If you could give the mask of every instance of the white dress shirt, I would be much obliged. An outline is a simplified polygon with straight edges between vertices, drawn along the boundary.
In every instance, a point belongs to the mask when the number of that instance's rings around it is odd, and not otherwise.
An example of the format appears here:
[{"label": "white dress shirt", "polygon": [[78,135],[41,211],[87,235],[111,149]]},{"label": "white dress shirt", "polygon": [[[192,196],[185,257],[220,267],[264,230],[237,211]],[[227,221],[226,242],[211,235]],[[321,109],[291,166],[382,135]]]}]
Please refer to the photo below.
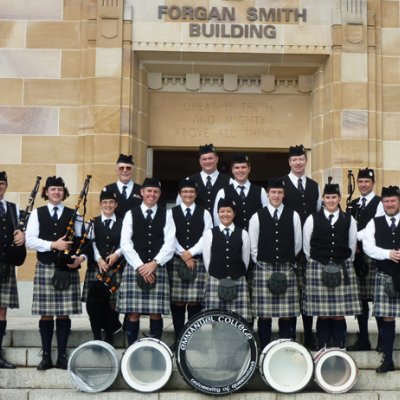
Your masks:
[{"label": "white dress shirt", "polygon": [[[295,188],[298,188],[298,179],[300,178],[302,181],[303,187],[305,191],[306,189],[307,179],[306,175],[304,175],[300,177],[297,176],[291,172],[288,175],[288,176]],[[316,211],[318,211],[322,208],[321,194],[319,186],[318,187],[318,194],[319,192],[318,198]]]},{"label": "white dress shirt", "polygon": [[127,198],[129,198],[134,186],[134,184],[132,180],[126,183],[124,183],[118,180],[116,183],[120,194],[122,194],[123,190],[123,186],[126,186],[127,188],[126,190]]},{"label": "white dress shirt", "polygon": [[[368,194],[368,195],[360,197],[358,203],[359,207],[361,207],[363,203],[362,198],[366,198],[365,207],[367,207],[371,200],[375,197],[375,193],[373,192],[372,192]],[[383,215],[385,214],[382,202],[380,201],[376,210],[374,217],[378,217]],[[364,237],[365,233],[365,228],[362,230],[358,231],[357,235],[357,239],[358,241],[362,241]]]}]

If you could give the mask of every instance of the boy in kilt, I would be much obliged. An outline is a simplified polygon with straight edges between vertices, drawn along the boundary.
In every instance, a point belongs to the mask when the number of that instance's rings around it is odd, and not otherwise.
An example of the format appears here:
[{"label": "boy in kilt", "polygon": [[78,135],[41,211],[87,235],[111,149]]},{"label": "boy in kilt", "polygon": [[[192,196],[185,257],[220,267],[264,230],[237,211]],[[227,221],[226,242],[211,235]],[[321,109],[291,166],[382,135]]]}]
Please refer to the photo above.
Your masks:
[{"label": "boy in kilt", "polygon": [[[53,317],[56,316],[56,329],[58,352],[56,368],[67,369],[68,360],[66,351],[71,325],[70,314],[81,314],[80,281],[78,269],[86,257],[82,255],[73,258],[73,262],[63,267],[68,269],[69,286],[63,290],[53,287],[53,277],[57,270],[56,266],[60,258],[60,254],[66,250],[70,250],[73,242],[65,240],[68,226],[73,216],[74,210],[63,205],[63,201],[69,196],[69,192],[65,185],[64,180],[60,177],[51,176],[47,178],[45,186],[42,190],[41,197],[48,201],[47,205],[38,208],[32,211],[26,230],[26,245],[37,252],[37,261],[34,280],[32,315],[40,315],[39,326],[42,344],[42,360],[36,369],[43,370],[53,368],[51,356],[51,345],[54,327]],[[77,219],[74,222],[74,229],[78,237],[82,229],[82,222]]]},{"label": "boy in kilt", "polygon": [[209,275],[209,278],[207,283],[204,304],[204,310],[215,309],[235,312],[250,322],[252,321],[252,316],[248,286],[246,278],[246,274],[250,258],[250,240],[247,232],[233,223],[236,205],[233,200],[221,198],[218,204],[218,215],[221,223],[204,234],[203,249],[203,258],[205,267]]},{"label": "boy in kilt", "polygon": [[[289,174],[283,177],[285,184],[285,195],[283,203],[297,212],[301,220],[302,227],[308,216],[315,212],[320,210],[321,206],[320,197],[320,191],[317,182],[306,176],[305,171],[307,163],[307,155],[304,146],[302,145],[291,146],[289,149],[288,161],[290,168]],[[305,347],[311,350],[315,350],[316,346],[312,329],[313,325],[313,317],[302,314],[302,318],[304,331],[304,343]],[[302,292],[304,288],[305,270],[307,262],[302,250],[297,257],[297,267],[296,271],[300,296],[299,301],[301,301],[302,296]],[[296,331],[297,318],[292,318],[293,331]]]},{"label": "boy in kilt", "polygon": [[207,231],[212,228],[212,219],[210,213],[202,207],[195,204],[197,192],[197,183],[193,180],[188,178],[180,181],[179,186],[179,194],[182,200],[181,204],[176,206],[171,210],[176,228],[175,249],[175,254],[170,266],[171,311],[175,334],[177,339],[185,323],[185,312],[187,307],[188,316],[188,320],[201,311],[202,303],[204,299],[204,295],[207,276],[202,257],[203,234]]},{"label": "boy in kilt", "polygon": [[2,341],[6,330],[7,320],[7,308],[19,308],[17,283],[16,278],[15,266],[10,264],[10,260],[7,260],[7,248],[14,243],[17,247],[23,245],[25,241],[25,235],[22,231],[18,229],[18,221],[19,211],[15,204],[10,202],[5,201],[4,196],[8,186],[7,172],[3,171],[0,174],[0,369],[14,369],[15,365],[7,361],[2,350]]},{"label": "boy in kilt", "polygon": [[[108,292],[97,290],[91,286],[98,281],[99,274],[106,278],[110,278],[112,287],[118,288],[121,282],[123,268],[119,268],[114,274],[113,269],[123,262],[122,253],[120,247],[120,240],[123,218],[114,214],[117,207],[117,197],[115,192],[104,189],[100,194],[100,201],[101,215],[94,218],[92,241],[93,251],[88,259],[88,267],[86,273],[82,296],[82,301],[87,303],[88,312],[90,319],[92,331],[95,340],[102,340],[101,331],[104,328],[105,336],[105,341],[112,344],[114,332],[119,329],[121,325],[118,320],[118,315],[115,311],[118,291],[114,291],[108,299]],[[104,306],[107,300],[111,307]],[[106,294],[107,298],[103,298]]]},{"label": "boy in kilt", "polygon": [[[357,247],[354,262],[354,266],[358,282],[362,313],[356,316],[359,328],[359,332],[357,340],[353,345],[347,347],[347,351],[360,351],[371,350],[368,330],[369,308],[369,301],[373,300],[374,285],[376,268],[374,260],[366,255],[363,250],[362,242],[365,232],[365,228],[370,220],[376,217],[384,214],[381,198],[374,193],[375,175],[373,169],[366,168],[359,171],[357,177],[357,185],[361,196],[353,200],[350,204],[351,215],[357,220]],[[381,319],[376,317],[377,324],[379,330]],[[378,339],[378,349],[380,346],[380,340]]]},{"label": "boy in kilt", "polygon": [[[291,318],[296,317],[300,314],[298,287],[295,271],[296,265],[296,256],[302,248],[302,233],[300,217],[292,208],[283,205],[284,191],[284,181],[271,179],[267,188],[269,204],[251,217],[249,228],[249,233],[251,245],[251,255],[255,265],[254,269],[253,292],[252,304],[254,317],[258,317],[258,334],[262,350],[271,341],[271,326],[273,317],[279,318],[279,337],[284,338],[295,338]],[[282,283],[276,288],[275,277],[284,278]]]},{"label": "boy in kilt", "polygon": [[126,329],[129,346],[136,341],[139,333],[140,314],[150,314],[150,336],[161,340],[163,325],[162,314],[168,314],[170,309],[170,294],[168,276],[166,264],[174,255],[175,227],[171,211],[158,206],[157,203],[161,195],[161,184],[159,180],[154,178],[146,178],[142,186],[141,193],[143,200],[141,205],[127,212],[124,218],[121,233],[121,248],[127,262],[122,278],[117,306],[117,310],[128,315],[126,323]]},{"label": "boy in kilt", "polygon": [[354,218],[349,214],[341,211],[339,205],[341,198],[339,184],[327,184],[324,189],[323,198],[324,208],[308,217],[303,228],[303,249],[308,261],[306,273],[304,296],[304,313],[308,315],[317,316],[317,336],[320,348],[330,345],[332,339],[334,347],[344,348],[346,336],[346,322],[344,316],[359,314],[361,310],[360,306],[356,276],[352,262],[354,258],[357,235],[357,227]]},{"label": "boy in kilt", "polygon": [[114,191],[117,196],[117,208],[115,212],[117,216],[123,218],[126,212],[134,207],[139,206],[142,200],[140,193],[141,186],[138,184],[133,182],[132,177],[134,170],[134,163],[132,155],[128,155],[120,154],[116,163],[116,171],[118,179],[117,182],[106,185],[105,189],[108,191]]},{"label": "boy in kilt", "polygon": [[376,272],[374,294],[374,315],[381,319],[381,324],[380,333],[384,358],[382,364],[377,368],[376,372],[383,373],[395,370],[392,356],[395,337],[395,318],[400,316],[400,273],[399,269],[400,255],[400,189],[396,186],[382,187],[382,202],[385,214],[379,217],[376,217],[368,223],[363,240],[363,249],[368,256],[376,260]]}]

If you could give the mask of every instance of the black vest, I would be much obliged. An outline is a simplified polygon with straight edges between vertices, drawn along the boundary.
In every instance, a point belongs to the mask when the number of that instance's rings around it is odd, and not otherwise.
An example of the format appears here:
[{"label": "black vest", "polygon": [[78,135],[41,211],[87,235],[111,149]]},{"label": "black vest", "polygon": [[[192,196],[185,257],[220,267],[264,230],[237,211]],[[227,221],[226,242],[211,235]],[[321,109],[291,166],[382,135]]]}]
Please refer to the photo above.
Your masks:
[{"label": "black vest", "polygon": [[360,198],[355,199],[351,202],[352,210],[351,214],[357,221],[357,230],[360,231],[366,227],[370,220],[374,218],[376,213],[377,208],[381,200],[381,198],[375,195],[367,205],[364,210],[360,211],[358,202]]},{"label": "black vest", "polygon": [[97,216],[94,220],[94,228],[95,240],[96,246],[102,258],[104,259],[111,254],[120,247],[120,239],[123,219],[118,216],[113,224],[111,229],[106,228],[102,220],[101,216]]},{"label": "black vest", "polygon": [[131,210],[132,214],[132,220],[133,232],[132,239],[135,251],[136,251],[143,262],[146,263],[152,261],[156,255],[157,255],[164,243],[164,229],[166,222],[166,211],[164,208],[158,207],[153,219],[149,225],[142,213],[141,207],[136,207]]},{"label": "black vest", "polygon": [[196,204],[201,206],[209,211],[212,216],[213,212],[214,204],[217,193],[219,190],[228,186],[230,181],[230,177],[219,172],[217,179],[214,183],[212,187],[211,191],[207,191],[202,179],[200,173],[190,176],[190,178],[196,181],[198,185],[198,191],[196,199]]},{"label": "black vest", "polygon": [[[51,241],[55,241],[66,234],[68,224],[71,219],[73,215],[74,210],[70,208],[64,206],[63,212],[59,218],[57,222],[53,221],[47,206],[42,206],[37,209],[39,225],[39,238],[44,240]],[[37,259],[41,262],[45,264],[50,264],[56,261],[59,252],[54,249],[47,252],[37,252]]]},{"label": "black vest", "polygon": [[[13,232],[18,228],[17,213],[16,205],[14,203],[6,202],[7,211],[4,217],[0,219],[0,261],[4,261],[6,248],[10,246],[13,242],[14,237]],[[15,222],[16,226],[13,226]]]},{"label": "black vest", "polygon": [[176,237],[179,244],[186,250],[190,249],[199,241],[203,234],[204,226],[204,215],[205,209],[199,206],[196,206],[194,212],[189,220],[187,220],[184,214],[180,205],[172,208],[172,213],[176,228]]},{"label": "black vest", "polygon": [[279,221],[275,222],[266,206],[264,209],[258,211],[258,216],[260,224],[258,243],[258,251],[257,256],[258,260],[270,263],[279,262],[279,263],[295,261],[295,246],[293,220],[294,211],[290,208],[285,206],[281,215]]},{"label": "black vest", "polygon": [[237,279],[245,275],[246,271],[246,267],[242,258],[242,229],[235,226],[235,230],[231,232],[229,240],[226,240],[224,233],[221,232],[218,226],[212,229],[212,233],[213,237],[211,247],[211,258],[209,268],[209,274],[217,279],[221,279],[229,277],[233,279]]},{"label": "black vest", "polygon": [[[375,228],[375,238],[376,246],[385,249],[391,250],[400,248],[400,224],[398,224],[394,232],[392,232],[390,226],[388,226],[385,216],[382,216],[374,218]],[[376,260],[377,266],[381,271],[389,275],[399,271],[399,264],[387,259],[384,260]]]},{"label": "black vest", "polygon": [[225,197],[234,200],[236,204],[236,211],[234,221],[235,225],[239,226],[247,231],[248,231],[249,221],[253,214],[262,208],[261,197],[261,186],[251,184],[248,193],[247,197],[243,200],[242,200],[234,187],[238,184],[231,184],[226,188],[224,189],[225,193]]},{"label": "black vest", "polygon": [[295,187],[289,177],[290,176],[284,176],[283,179],[285,183],[285,196],[283,200],[284,205],[286,205],[295,210],[299,215],[301,220],[301,224],[304,225],[305,221],[310,214],[316,212],[317,208],[319,195],[318,184],[313,180],[307,177],[306,178],[306,182],[305,191],[302,195],[298,190],[297,187]]},{"label": "black vest", "polygon": [[349,247],[349,232],[351,217],[349,214],[339,211],[339,217],[335,224],[331,225],[329,221],[325,216],[322,209],[318,212],[313,214],[314,225],[310,243],[310,254],[311,258],[323,264],[327,264],[331,261],[338,263],[342,263],[351,256],[351,250]]},{"label": "black vest", "polygon": [[106,186],[106,189],[109,191],[115,192],[117,199],[118,204],[114,214],[122,218],[124,217],[126,212],[131,209],[135,207],[140,206],[142,202],[142,198],[140,193],[141,185],[134,183],[133,189],[128,198],[126,200],[119,191],[117,183],[113,183]]}]

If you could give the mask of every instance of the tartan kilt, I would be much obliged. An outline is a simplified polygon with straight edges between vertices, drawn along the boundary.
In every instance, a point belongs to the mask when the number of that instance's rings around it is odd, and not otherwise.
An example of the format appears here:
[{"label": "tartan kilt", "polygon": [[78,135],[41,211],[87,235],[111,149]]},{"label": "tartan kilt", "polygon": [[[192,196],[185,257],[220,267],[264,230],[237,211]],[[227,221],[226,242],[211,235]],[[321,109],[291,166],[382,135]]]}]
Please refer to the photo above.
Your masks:
[{"label": "tartan kilt", "polygon": [[195,280],[191,283],[182,282],[179,276],[178,271],[179,265],[184,262],[179,258],[181,257],[174,256],[170,263],[168,270],[169,273],[171,302],[193,302],[202,303],[204,300],[205,288],[208,276],[208,275],[205,269],[202,257],[199,257],[196,261],[197,275]]},{"label": "tartan kilt", "polygon": [[[299,298],[297,282],[297,277],[293,268],[293,264],[289,262],[276,264],[262,263],[265,265],[256,264],[254,271],[253,291],[252,304],[254,317],[294,317],[300,314]],[[282,295],[273,295],[268,288],[267,283],[272,273],[273,272],[278,272],[285,273],[286,275],[288,287],[286,293]]]},{"label": "tartan kilt", "polygon": [[144,292],[137,284],[137,273],[132,266],[126,263],[124,270],[120,287],[118,291],[117,311],[121,313],[131,313],[148,314],[152,313],[159,314],[170,314],[170,291],[168,279],[168,274],[166,266],[160,267],[155,271],[156,279],[156,284],[154,288]]},{"label": "tartan kilt", "polygon": [[8,282],[0,283],[0,308],[19,308],[18,290],[17,286],[15,266],[11,266],[10,278],[9,278]]},{"label": "tartan kilt", "polygon": [[377,270],[375,278],[374,303],[373,314],[377,317],[400,317],[400,298],[391,299],[387,295],[385,289],[385,281],[392,281],[392,277]]},{"label": "tartan kilt", "polygon": [[218,291],[219,279],[209,276],[209,278],[206,287],[205,299],[204,303],[203,310],[216,309],[224,311],[232,311],[238,314],[248,321],[250,322],[252,318],[250,299],[247,282],[244,276],[240,278],[236,281],[238,286],[238,294],[236,298],[231,302],[225,302],[220,299],[218,295]]},{"label": "tartan kilt", "polygon": [[357,281],[358,283],[360,300],[373,300],[374,296],[374,291],[376,271],[376,260],[375,260],[365,255],[364,256],[369,267],[369,272],[367,276],[362,278],[357,277]]},{"label": "tartan kilt", "polygon": [[305,315],[318,316],[335,316],[356,315],[361,314],[361,308],[359,298],[356,276],[353,265],[350,259],[345,260],[345,268],[347,269],[349,278],[349,284],[345,284],[342,270],[341,275],[342,280],[341,285],[335,288],[329,288],[322,284],[322,269],[323,265],[316,261],[311,259],[307,264],[305,287],[303,294],[304,298],[303,305]]},{"label": "tartan kilt", "polygon": [[[85,279],[83,288],[81,301],[86,302],[90,288],[93,283],[97,281],[97,276],[99,273],[99,269],[96,267],[88,267],[85,275]],[[113,275],[113,278],[116,285],[120,285],[122,278],[122,273],[120,269],[116,274]],[[118,290],[110,295],[110,304],[116,304],[118,296]]]},{"label": "tartan kilt", "polygon": [[34,280],[32,308],[32,315],[56,316],[61,315],[79,314],[82,313],[80,294],[80,280],[78,270],[71,270],[71,284],[69,288],[65,290],[57,290],[53,287],[52,282],[55,267],[54,263],[50,264],[44,264],[39,261],[37,261]]}]

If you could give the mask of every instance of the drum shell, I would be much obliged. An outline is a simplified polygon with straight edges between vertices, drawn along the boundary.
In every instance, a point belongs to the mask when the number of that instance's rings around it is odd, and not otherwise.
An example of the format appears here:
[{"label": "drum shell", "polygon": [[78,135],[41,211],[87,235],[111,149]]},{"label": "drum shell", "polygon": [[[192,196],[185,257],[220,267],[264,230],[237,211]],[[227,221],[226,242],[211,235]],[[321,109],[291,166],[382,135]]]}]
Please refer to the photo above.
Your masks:
[{"label": "drum shell", "polygon": [[[119,358],[116,351],[113,346],[103,341],[98,340],[94,340],[85,343],[76,348],[71,355],[68,362],[68,372],[72,383],[75,388],[81,391],[91,393],[96,393],[101,392],[109,388],[115,381],[119,373]],[[108,360],[110,363],[110,373],[105,375],[104,372],[104,367]],[[83,361],[87,365],[76,365]],[[94,366],[88,366],[91,362]],[[93,384],[88,383],[91,379]],[[78,372],[82,369],[83,373]],[[91,368],[92,373],[89,372]]]},{"label": "drum shell", "polygon": [[339,348],[325,348],[314,354],[315,371],[314,369],[314,379],[318,386],[322,388],[325,392],[335,394],[345,393],[352,389],[357,380],[358,374],[358,369],[354,360],[346,351]]},{"label": "drum shell", "polygon": [[314,362],[311,354],[304,346],[289,339],[278,339],[268,344],[261,353],[259,367],[261,377],[265,383],[279,392],[286,393],[295,393],[305,388],[312,379],[314,371]]}]

